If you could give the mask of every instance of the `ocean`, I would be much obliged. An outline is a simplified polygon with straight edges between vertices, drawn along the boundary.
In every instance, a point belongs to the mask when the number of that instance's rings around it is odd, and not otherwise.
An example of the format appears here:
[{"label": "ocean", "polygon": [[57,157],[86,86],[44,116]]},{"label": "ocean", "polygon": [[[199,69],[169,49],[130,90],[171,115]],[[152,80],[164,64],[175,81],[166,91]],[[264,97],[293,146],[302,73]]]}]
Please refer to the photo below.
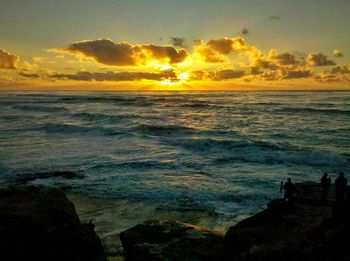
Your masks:
[{"label": "ocean", "polygon": [[[176,213],[177,218],[186,212],[186,220],[192,215],[200,215],[198,223],[218,229],[225,229],[240,220],[266,207],[266,203],[277,195],[280,182],[290,177],[294,183],[309,180],[318,182],[324,172],[329,172],[333,182],[341,170],[350,178],[350,92],[311,91],[231,92],[77,92],[0,92],[0,186],[6,186],[28,175],[44,172],[63,171],[72,171],[82,175],[81,179],[48,178],[35,180],[30,183],[57,186],[71,186],[72,195],[90,198],[85,204],[99,203],[99,208],[89,208],[85,215],[102,219],[106,223],[111,216],[113,205],[117,210],[121,224],[120,230],[148,218],[152,218],[160,213]],[[100,206],[105,202],[111,202],[106,209]]]}]

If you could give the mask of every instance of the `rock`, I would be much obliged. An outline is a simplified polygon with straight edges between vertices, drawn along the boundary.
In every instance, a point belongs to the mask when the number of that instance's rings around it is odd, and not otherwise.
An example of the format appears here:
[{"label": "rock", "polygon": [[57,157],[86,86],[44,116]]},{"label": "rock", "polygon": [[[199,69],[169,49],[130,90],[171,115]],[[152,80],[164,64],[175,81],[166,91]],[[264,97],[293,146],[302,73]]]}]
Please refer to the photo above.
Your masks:
[{"label": "rock", "polygon": [[[336,204],[332,207],[334,202],[329,202],[325,205],[320,204],[320,197],[319,184],[310,182],[305,183],[296,184],[299,192],[295,197],[293,203],[287,205],[280,201],[276,200],[269,204],[269,208],[251,217],[240,222],[229,229],[225,236],[225,260],[246,260],[253,261],[267,260],[271,261],[278,260],[290,261],[299,260],[313,261],[320,260],[350,260],[350,254],[347,252],[350,247],[350,241],[347,239],[350,232],[350,215],[349,206],[345,204],[342,205]],[[331,193],[335,194],[332,188]],[[334,194],[329,196],[333,198]]]},{"label": "rock", "polygon": [[125,251],[126,260],[142,261],[163,260],[179,260],[183,261],[202,260],[202,261],[209,260],[222,260],[222,253],[224,241],[223,235],[218,232],[188,224],[169,220],[162,221],[146,221],[145,223],[138,225],[123,232],[120,235],[123,247]]},{"label": "rock", "polygon": [[0,191],[0,260],[5,261],[35,260],[38,261],[90,261],[105,260],[105,256],[103,250],[100,240],[94,230],[92,224],[81,224],[73,204],[68,200],[63,192],[57,189],[39,186],[19,186]]}]

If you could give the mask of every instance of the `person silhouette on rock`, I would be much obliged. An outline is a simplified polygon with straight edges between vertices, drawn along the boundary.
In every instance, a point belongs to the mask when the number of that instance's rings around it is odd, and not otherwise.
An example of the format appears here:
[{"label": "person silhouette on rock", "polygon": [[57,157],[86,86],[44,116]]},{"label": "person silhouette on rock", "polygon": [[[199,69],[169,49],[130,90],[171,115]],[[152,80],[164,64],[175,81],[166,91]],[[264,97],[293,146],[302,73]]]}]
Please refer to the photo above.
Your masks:
[{"label": "person silhouette on rock", "polygon": [[347,179],[345,177],[343,172],[341,172],[340,171],[339,176],[335,181],[335,186],[336,202],[343,202],[344,200],[344,196],[346,191],[347,185]]},{"label": "person silhouette on rock", "polygon": [[331,179],[326,172],[321,179],[321,203],[326,203],[328,197],[329,189],[331,185]]},{"label": "person silhouette on rock", "polygon": [[291,178],[288,178],[286,183],[284,185],[284,191],[285,189],[284,197],[284,201],[287,202],[291,202],[293,194],[296,190],[295,185],[292,183]]}]

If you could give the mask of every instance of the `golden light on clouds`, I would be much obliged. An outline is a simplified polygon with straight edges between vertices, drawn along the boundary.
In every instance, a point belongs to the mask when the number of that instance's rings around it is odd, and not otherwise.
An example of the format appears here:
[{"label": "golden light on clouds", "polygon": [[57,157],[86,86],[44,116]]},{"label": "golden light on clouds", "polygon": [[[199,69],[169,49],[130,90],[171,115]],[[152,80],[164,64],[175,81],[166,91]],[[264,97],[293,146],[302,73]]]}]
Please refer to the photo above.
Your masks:
[{"label": "golden light on clouds", "polygon": [[[65,47],[47,49],[47,56],[32,56],[32,62],[24,61],[20,63],[18,56],[0,48],[0,69],[6,72],[6,84],[11,78],[13,82],[33,82],[50,85],[75,85],[87,82],[101,86],[112,83],[121,83],[131,82],[135,85],[155,84],[156,88],[173,89],[184,89],[193,86],[212,86],[232,88],[249,85],[262,86],[268,85],[273,86],[311,86],[319,84],[337,84],[337,86],[346,86],[350,81],[349,65],[340,65],[323,53],[317,52],[303,55],[285,51],[279,52],[273,48],[265,53],[257,47],[250,44],[242,37],[226,38],[208,40],[207,42],[196,40],[192,46],[182,45],[178,46],[147,44],[133,44],[126,42],[114,42],[109,39],[87,40],[72,43]],[[338,50],[332,53],[334,57],[341,57]],[[5,81],[3,75],[0,85]],[[321,70],[316,68],[326,68]],[[12,71],[11,75],[8,71]]]}]

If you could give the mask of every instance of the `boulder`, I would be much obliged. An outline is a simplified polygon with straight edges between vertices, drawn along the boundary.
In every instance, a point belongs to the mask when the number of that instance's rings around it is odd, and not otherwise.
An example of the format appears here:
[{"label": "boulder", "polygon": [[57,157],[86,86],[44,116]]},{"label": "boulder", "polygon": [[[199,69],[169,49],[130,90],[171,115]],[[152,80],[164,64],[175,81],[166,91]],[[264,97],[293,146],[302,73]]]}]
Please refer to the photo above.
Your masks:
[{"label": "boulder", "polygon": [[90,261],[105,260],[104,252],[99,238],[95,232],[93,224],[81,224],[75,209],[74,205],[70,202],[62,191],[57,189],[39,186],[17,186],[4,190],[0,190],[0,260],[5,261],[29,260],[44,261]]},{"label": "boulder", "polygon": [[177,221],[166,220],[162,221],[147,221],[142,224],[137,225],[121,233],[120,237],[125,251],[126,260],[142,261],[163,260],[172,260],[191,261],[196,260],[209,261],[222,260],[222,252],[224,243],[224,239],[221,233],[208,229],[184,223]]}]

